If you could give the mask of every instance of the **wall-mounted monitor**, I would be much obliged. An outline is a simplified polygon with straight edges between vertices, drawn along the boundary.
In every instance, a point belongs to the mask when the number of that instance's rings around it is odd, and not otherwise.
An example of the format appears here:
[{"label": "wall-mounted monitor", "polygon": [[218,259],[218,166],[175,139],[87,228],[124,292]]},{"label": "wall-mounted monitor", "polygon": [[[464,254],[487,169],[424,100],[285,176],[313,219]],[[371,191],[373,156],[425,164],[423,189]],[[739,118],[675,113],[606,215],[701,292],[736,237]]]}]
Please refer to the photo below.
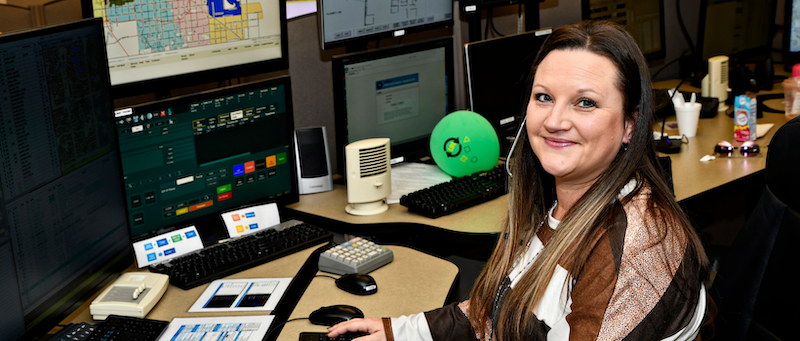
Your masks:
[{"label": "wall-mounted monitor", "polygon": [[500,142],[501,157],[505,157],[512,144],[527,107],[528,100],[526,96],[531,67],[541,47],[552,31],[551,29],[542,29],[524,33],[469,43],[464,48],[468,96],[470,109],[486,118],[497,131]]},{"label": "wall-mounted monitor", "polygon": [[0,35],[0,136],[0,188],[2,192],[0,199],[0,284],[0,328],[3,340],[35,340],[42,337],[132,263],[113,124],[108,115],[113,112],[111,101],[101,19],[92,19]]},{"label": "wall-mounted monitor", "polygon": [[282,0],[229,1],[225,0],[191,1],[166,0],[162,1],[141,0],[111,1],[82,0],[83,17],[99,17],[103,19],[111,82],[115,98],[150,92],[164,92],[170,89],[288,68],[288,50],[286,26],[286,1]]},{"label": "wall-mounted monitor", "polygon": [[220,212],[259,202],[276,202],[280,206],[298,201],[298,195],[292,135],[294,131],[290,84],[288,76],[274,79],[244,84],[118,109],[113,113],[118,137],[128,221],[133,242],[194,225],[204,244],[209,245],[229,237],[220,217]]},{"label": "wall-mounted monitor", "polygon": [[740,0],[736,1],[708,0],[700,0],[700,18],[698,29],[697,53],[699,58],[700,65],[707,67],[707,60],[712,56],[725,55],[729,57],[732,63],[759,56],[763,57],[770,54],[772,43],[772,37],[777,1],[773,0]]},{"label": "wall-mounted monitor", "polygon": [[398,37],[410,32],[449,26],[453,26],[453,0],[407,0],[365,1],[343,0],[317,0],[320,45],[323,50],[352,43],[391,37]]},{"label": "wall-mounted monitor", "polygon": [[666,55],[665,25],[664,16],[664,0],[582,0],[582,19],[587,20],[606,20],[615,22],[625,27],[626,31],[632,36],[648,61],[663,59]]},{"label": "wall-mounted monitor", "polygon": [[368,138],[388,137],[391,141],[391,155],[393,163],[412,161],[430,154],[429,139],[434,126],[453,109],[453,39],[449,37],[411,44],[407,44],[332,57],[337,157],[337,172],[344,175],[344,147],[349,143]]}]

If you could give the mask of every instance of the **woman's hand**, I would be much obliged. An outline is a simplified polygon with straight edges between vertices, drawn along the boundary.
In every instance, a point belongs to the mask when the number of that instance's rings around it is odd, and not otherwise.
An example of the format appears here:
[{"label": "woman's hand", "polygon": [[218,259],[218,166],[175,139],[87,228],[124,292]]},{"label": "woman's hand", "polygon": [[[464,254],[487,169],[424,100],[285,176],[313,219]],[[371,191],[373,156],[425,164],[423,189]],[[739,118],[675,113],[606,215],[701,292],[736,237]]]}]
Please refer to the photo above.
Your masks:
[{"label": "woman's hand", "polygon": [[335,337],[350,332],[361,332],[369,334],[369,335],[354,339],[354,341],[386,341],[386,336],[382,319],[378,318],[356,318],[351,320],[342,322],[328,328],[329,333],[326,335],[329,337]]}]

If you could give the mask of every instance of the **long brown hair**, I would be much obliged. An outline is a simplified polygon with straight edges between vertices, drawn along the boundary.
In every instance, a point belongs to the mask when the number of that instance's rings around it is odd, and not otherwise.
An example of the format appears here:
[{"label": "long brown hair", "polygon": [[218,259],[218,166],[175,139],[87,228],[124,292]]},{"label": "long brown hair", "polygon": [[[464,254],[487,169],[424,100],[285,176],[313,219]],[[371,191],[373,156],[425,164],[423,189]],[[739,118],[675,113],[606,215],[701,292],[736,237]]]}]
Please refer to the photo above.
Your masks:
[{"label": "long brown hair", "polygon": [[[535,325],[533,310],[541,300],[559,261],[567,255],[575,259],[567,266],[572,278],[578,277],[589,255],[591,241],[603,231],[603,226],[620,191],[629,180],[635,179],[638,187],[620,201],[624,202],[634,196],[645,186],[652,188],[647,207],[664,223],[656,224],[663,230],[655,232],[655,239],[664,238],[667,228],[680,228],[688,240],[687,251],[695,254],[702,278],[707,273],[707,260],[701,243],[688,220],[675,201],[666,183],[658,161],[652,136],[653,112],[652,86],[646,61],[631,36],[615,23],[586,21],[556,29],[545,42],[533,63],[526,100],[530,99],[532,82],[538,66],[552,50],[584,50],[606,57],[614,63],[618,72],[615,84],[623,96],[624,121],[636,122],[627,150],[620,150],[608,168],[567,213],[565,218],[540,254],[506,298],[504,302],[514,302],[502,306],[494,318],[497,328],[492,333],[497,340],[525,339],[529,326]],[[527,244],[535,235],[539,223],[547,219],[548,208],[555,202],[555,179],[545,171],[530,146],[527,135],[523,130],[511,160],[512,177],[509,198],[509,213],[496,248],[476,281],[470,296],[469,315],[476,332],[482,336],[491,322],[490,312],[501,283],[510,272],[515,262],[526,250]],[[702,279],[686,278],[699,284]]]}]

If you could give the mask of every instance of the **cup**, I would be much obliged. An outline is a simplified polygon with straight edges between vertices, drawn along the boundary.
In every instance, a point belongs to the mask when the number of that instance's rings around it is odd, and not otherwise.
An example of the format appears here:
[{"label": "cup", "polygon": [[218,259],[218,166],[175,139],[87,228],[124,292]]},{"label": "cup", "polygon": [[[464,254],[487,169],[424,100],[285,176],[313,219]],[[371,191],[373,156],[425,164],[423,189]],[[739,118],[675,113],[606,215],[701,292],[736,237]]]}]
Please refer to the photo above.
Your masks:
[{"label": "cup", "polygon": [[681,135],[688,137],[694,137],[696,134],[700,113],[702,107],[701,103],[695,102],[690,102],[675,107],[675,109],[679,131]]}]

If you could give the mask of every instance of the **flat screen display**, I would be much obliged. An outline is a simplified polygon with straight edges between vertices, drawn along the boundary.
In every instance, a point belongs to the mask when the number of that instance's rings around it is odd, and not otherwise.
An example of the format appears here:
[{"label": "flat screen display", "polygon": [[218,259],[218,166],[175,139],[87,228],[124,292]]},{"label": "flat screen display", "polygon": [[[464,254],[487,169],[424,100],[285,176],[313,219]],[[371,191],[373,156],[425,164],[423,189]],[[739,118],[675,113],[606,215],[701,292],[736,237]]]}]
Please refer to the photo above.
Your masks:
[{"label": "flat screen display", "polygon": [[188,226],[195,226],[205,246],[229,237],[220,217],[219,212],[258,202],[276,202],[282,205],[298,201],[292,134],[294,129],[289,77],[280,78],[239,85],[145,104],[130,108],[116,109],[114,116],[118,137],[128,221],[133,242]]},{"label": "flat screen display", "polygon": [[429,140],[432,130],[441,119],[450,112],[453,104],[453,40],[447,38],[368,51],[352,54],[336,56],[332,59],[333,65],[335,117],[339,174],[344,174],[344,147],[349,143],[368,138],[388,137],[391,141],[392,163],[410,161],[429,154]]},{"label": "flat screen display", "polygon": [[322,50],[349,42],[401,36],[408,32],[453,25],[453,0],[420,0],[364,1],[342,0],[317,0],[320,42]]},{"label": "flat screen display", "polygon": [[666,55],[664,8],[663,0],[582,0],[583,20],[606,20],[615,22],[625,27],[626,30],[633,38],[648,61],[663,59]]},{"label": "flat screen display", "polygon": [[217,0],[189,1],[167,0],[124,0],[116,1],[82,0],[84,17],[98,17],[103,19],[103,23],[110,75],[115,97],[141,92],[151,92],[155,89],[168,89],[205,82],[211,82],[281,69],[288,68],[286,21],[286,0],[243,0],[239,1]]},{"label": "flat screen display", "polygon": [[112,109],[101,20],[92,19],[0,35],[0,157],[2,165],[0,173],[0,263],[0,331],[4,340],[33,340],[44,335],[132,262],[113,123],[108,116]]}]

